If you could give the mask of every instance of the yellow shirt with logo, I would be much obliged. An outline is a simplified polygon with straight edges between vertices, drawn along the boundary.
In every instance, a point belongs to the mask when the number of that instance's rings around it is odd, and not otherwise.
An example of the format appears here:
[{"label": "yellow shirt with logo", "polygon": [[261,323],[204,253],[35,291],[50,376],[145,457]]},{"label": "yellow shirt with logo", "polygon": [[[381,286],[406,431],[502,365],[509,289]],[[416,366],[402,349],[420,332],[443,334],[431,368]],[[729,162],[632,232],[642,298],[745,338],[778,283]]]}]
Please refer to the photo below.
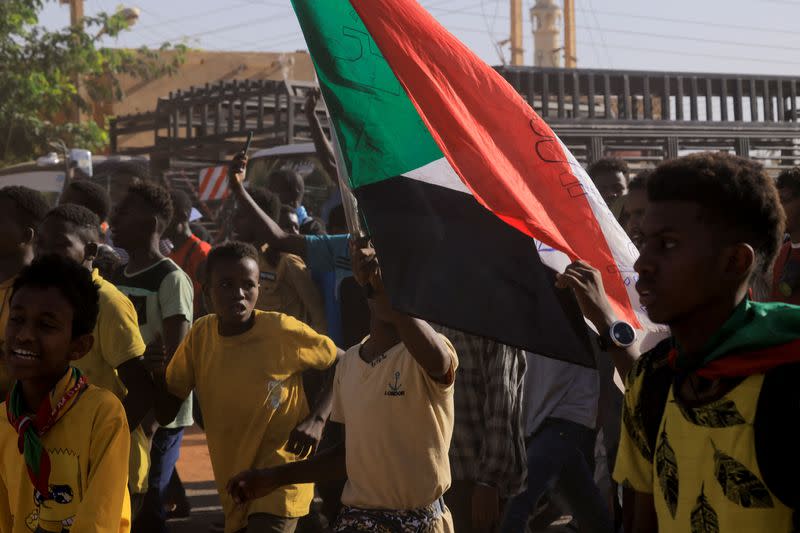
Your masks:
[{"label": "yellow shirt with logo", "polygon": [[228,532],[237,531],[247,526],[247,516],[256,513],[265,513],[285,517],[299,517],[307,514],[313,494],[313,484],[304,484],[285,486],[265,497],[241,506],[235,505],[225,490],[226,483],[236,474],[249,469],[276,466],[302,459],[284,449],[290,433],[309,413],[301,373],[307,369],[326,369],[335,363],[337,350],[333,342],[292,317],[283,314],[255,311],[255,321],[252,329],[240,335],[225,338],[218,333],[217,315],[208,315],[198,320],[175,354],[166,371],[168,390],[181,399],[187,397],[191,389],[196,389],[203,414],[211,462],[225,515],[225,527]]},{"label": "yellow shirt with logo", "polygon": [[[0,531],[7,533],[51,532],[56,533],[127,533],[130,529],[131,512],[127,481],[130,437],[124,410],[120,402],[111,392],[89,385],[74,404],[44,436],[42,440],[51,460],[50,488],[59,498],[39,503],[33,486],[29,478],[24,460],[17,447],[17,433],[5,416],[0,417]],[[53,391],[54,402],[63,395],[67,380],[66,376]],[[5,402],[0,407],[5,413]]]},{"label": "yellow shirt with logo", "polygon": [[[342,497],[342,503],[352,507],[368,509],[412,510],[430,505],[443,495],[452,483],[448,455],[454,421],[454,384],[444,385],[432,379],[413,357],[404,344],[398,344],[374,361],[367,363],[360,356],[360,345],[351,348],[337,365],[331,420],[344,424],[346,436],[346,458],[348,479]],[[459,362],[451,343],[443,337],[451,354],[454,374]]]},{"label": "yellow shirt with logo", "polygon": [[328,331],[322,297],[310,274],[303,259],[296,255],[283,253],[277,255],[277,264],[273,265],[269,259],[268,247],[266,245],[262,250],[259,261],[260,275],[259,295],[256,308],[263,311],[270,311],[283,313],[294,317],[310,326],[319,333],[324,334]]},{"label": "yellow shirt with logo", "polygon": [[645,374],[651,372],[653,367],[644,355],[628,375],[623,411],[623,424],[614,475],[616,481],[641,493],[652,494],[657,515],[660,533],[690,533],[792,532],[792,511],[778,500],[765,484],[758,466],[753,426],[764,375],[754,375],[746,378],[720,399],[698,407],[685,406],[677,400],[670,388],[654,449],[650,449],[645,433],[640,400]]},{"label": "yellow shirt with logo", "polygon": [[[116,369],[127,361],[141,357],[146,349],[139,330],[136,312],[130,300],[112,284],[100,276],[99,271],[95,269],[92,274],[93,280],[99,289],[99,312],[97,322],[93,332],[94,345],[88,354],[73,364],[83,372],[91,384],[113,392],[121,402],[127,394],[127,390],[118,375]],[[133,493],[145,493],[147,488],[149,465],[149,443],[140,426],[131,433],[131,451],[129,483]]]},{"label": "yellow shirt with logo", "polygon": [[[1,283],[0,284],[0,357],[4,357],[5,330],[10,310],[10,302],[15,276]],[[0,394],[7,393],[10,388],[11,380],[6,368],[5,364],[0,364]]]}]

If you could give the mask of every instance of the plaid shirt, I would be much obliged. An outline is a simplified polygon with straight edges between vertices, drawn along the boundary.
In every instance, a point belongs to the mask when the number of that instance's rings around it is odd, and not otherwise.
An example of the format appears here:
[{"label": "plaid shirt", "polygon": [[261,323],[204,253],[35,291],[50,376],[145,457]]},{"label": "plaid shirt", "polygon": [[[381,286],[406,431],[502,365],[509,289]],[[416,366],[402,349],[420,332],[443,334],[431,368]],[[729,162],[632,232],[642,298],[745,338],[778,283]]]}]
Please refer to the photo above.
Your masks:
[{"label": "plaid shirt", "polygon": [[526,451],[521,419],[523,384],[526,362],[524,351],[444,327],[434,326],[437,330],[451,341],[459,358],[455,390],[455,425],[449,455],[453,480],[473,481],[496,487],[502,499],[522,492],[526,478]]}]

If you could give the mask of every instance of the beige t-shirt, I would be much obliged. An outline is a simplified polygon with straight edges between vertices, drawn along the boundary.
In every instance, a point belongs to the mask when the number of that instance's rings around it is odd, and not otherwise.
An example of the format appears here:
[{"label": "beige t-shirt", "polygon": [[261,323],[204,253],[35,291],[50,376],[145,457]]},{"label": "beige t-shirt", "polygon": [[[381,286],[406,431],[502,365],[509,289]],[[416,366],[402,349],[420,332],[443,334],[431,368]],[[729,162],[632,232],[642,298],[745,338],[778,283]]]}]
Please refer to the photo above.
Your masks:
[{"label": "beige t-shirt", "polygon": [[[348,479],[342,497],[343,504],[357,508],[403,510],[417,509],[431,504],[443,495],[451,483],[448,453],[454,425],[453,384],[443,385],[433,380],[418,364],[402,342],[389,350],[383,356],[367,364],[359,355],[360,345],[350,348],[338,365],[335,376],[332,420],[344,424],[346,433],[346,460]],[[457,369],[458,361],[453,345],[443,337],[451,353],[453,370]]]}]

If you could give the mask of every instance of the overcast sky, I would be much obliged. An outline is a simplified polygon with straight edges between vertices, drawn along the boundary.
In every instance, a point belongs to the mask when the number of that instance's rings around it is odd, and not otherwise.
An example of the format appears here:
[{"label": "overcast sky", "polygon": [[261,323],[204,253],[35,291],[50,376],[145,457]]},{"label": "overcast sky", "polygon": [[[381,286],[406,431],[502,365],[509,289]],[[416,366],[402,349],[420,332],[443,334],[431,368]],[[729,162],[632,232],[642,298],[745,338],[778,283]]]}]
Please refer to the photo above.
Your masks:
[{"label": "overcast sky", "polygon": [[[779,74],[797,76],[800,72],[800,41],[796,29],[800,16],[800,0],[580,0],[576,0],[579,67],[651,70]],[[291,51],[306,48],[289,0],[132,0],[126,7],[138,7],[141,11],[140,20],[132,30],[110,44],[121,46],[157,46],[166,41],[183,42],[191,47],[212,50],[267,51]],[[421,0],[423,4],[452,32],[491,64],[499,64],[501,52],[508,58],[508,48],[498,51],[495,43],[507,39],[509,32],[509,0]],[[54,1],[47,4],[41,22],[50,27],[65,26],[69,21],[69,8]],[[533,49],[528,12],[535,0],[524,0],[526,62],[532,62]],[[86,13],[115,10],[120,4],[114,0],[86,0]]]}]

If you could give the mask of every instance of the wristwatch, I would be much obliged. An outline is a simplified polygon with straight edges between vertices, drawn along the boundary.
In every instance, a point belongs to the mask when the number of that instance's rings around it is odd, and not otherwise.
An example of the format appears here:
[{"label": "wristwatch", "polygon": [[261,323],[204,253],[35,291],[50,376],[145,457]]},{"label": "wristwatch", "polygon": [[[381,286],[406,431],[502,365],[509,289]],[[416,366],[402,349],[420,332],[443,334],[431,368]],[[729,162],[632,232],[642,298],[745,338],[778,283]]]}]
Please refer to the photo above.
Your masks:
[{"label": "wristwatch", "polygon": [[598,344],[601,351],[605,351],[615,346],[621,348],[627,348],[633,345],[636,340],[636,331],[629,323],[622,321],[618,321],[613,323],[605,333],[598,337]]}]

